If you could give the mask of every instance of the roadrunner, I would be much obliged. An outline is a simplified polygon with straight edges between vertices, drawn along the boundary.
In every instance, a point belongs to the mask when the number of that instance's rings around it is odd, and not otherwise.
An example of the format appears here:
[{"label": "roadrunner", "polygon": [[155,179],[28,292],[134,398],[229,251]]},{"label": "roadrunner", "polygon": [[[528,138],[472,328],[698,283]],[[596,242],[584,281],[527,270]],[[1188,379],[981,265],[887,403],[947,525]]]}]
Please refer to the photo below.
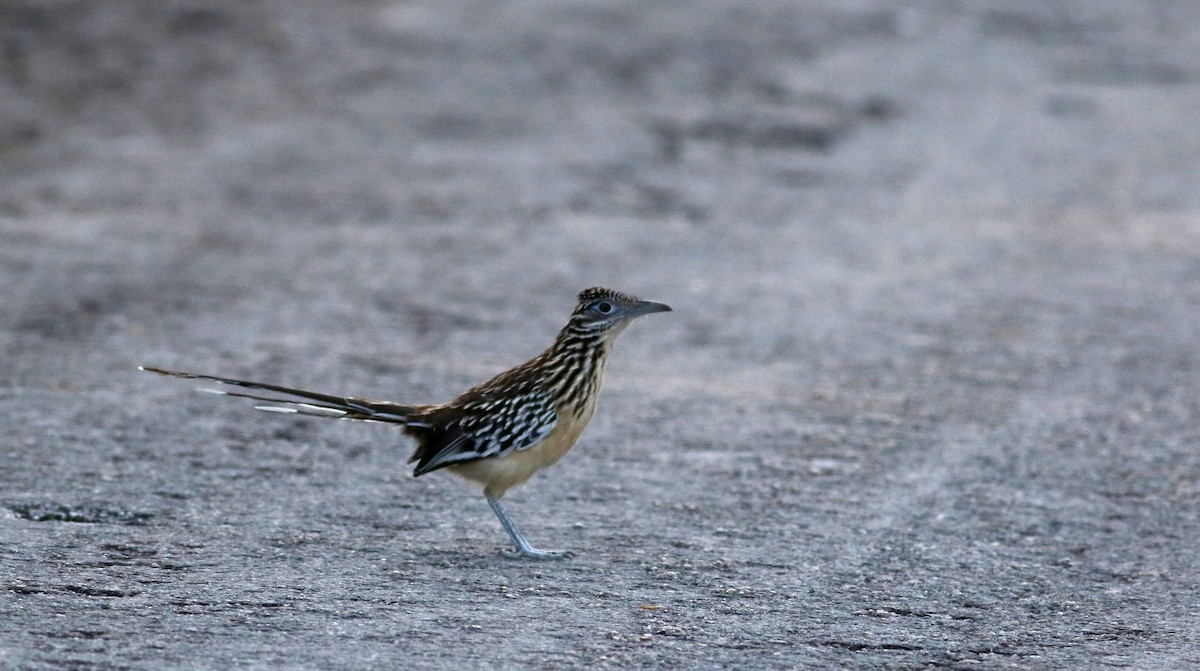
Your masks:
[{"label": "roadrunner", "polygon": [[508,556],[550,560],[570,556],[567,552],[535,549],[526,539],[499,501],[508,489],[529,479],[534,473],[557,462],[571,449],[594,414],[608,354],[614,340],[634,317],[672,310],[666,304],[644,301],[606,288],[590,288],[579,293],[577,306],[549,349],[530,360],[470,389],[448,403],[437,405],[412,405],[324,394],[269,384],[147,367],[140,370],[187,379],[197,379],[283,395],[273,396],[218,390],[205,391],[271,403],[255,407],[268,411],[398,424],[418,443],[409,463],[415,462],[414,477],[442,468],[482,485],[484,495],[517,549]]}]

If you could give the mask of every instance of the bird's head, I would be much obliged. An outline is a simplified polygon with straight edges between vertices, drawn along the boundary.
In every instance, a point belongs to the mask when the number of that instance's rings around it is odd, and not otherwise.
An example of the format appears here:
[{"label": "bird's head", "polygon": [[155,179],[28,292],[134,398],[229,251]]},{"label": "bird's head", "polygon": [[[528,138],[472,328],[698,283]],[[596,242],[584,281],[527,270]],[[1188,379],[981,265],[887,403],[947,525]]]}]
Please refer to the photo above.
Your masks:
[{"label": "bird's head", "polygon": [[599,287],[582,290],[578,296],[578,302],[567,327],[579,334],[604,335],[616,335],[634,318],[652,313],[672,311],[670,307],[662,303],[642,300],[613,290]]}]

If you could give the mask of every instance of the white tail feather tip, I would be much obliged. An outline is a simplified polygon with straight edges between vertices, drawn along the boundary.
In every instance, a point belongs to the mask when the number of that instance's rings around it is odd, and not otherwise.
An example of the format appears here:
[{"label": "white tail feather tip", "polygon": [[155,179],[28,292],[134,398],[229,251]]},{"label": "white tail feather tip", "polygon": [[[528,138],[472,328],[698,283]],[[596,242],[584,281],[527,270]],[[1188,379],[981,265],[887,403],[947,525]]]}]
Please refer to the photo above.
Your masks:
[{"label": "white tail feather tip", "polygon": [[307,404],[298,404],[298,412],[315,416],[332,417],[341,417],[347,415],[346,411]]}]

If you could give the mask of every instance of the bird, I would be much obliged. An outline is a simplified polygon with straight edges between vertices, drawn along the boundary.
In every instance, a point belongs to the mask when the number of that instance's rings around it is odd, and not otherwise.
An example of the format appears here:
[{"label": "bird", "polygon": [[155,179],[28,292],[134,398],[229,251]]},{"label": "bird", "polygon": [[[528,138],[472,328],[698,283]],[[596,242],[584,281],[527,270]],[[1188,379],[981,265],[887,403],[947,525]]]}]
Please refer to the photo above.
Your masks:
[{"label": "bird", "polygon": [[417,443],[408,463],[413,465],[414,478],[441,469],[483,486],[482,493],[515,547],[508,557],[535,559],[563,559],[574,555],[568,551],[539,549],[530,544],[500,501],[508,490],[527,481],[535,473],[556,463],[572,448],[593,416],[609,353],[617,336],[637,317],[672,310],[667,304],[641,299],[604,287],[592,287],[579,292],[574,310],[549,347],[526,362],[501,373],[442,404],[407,404],[322,393],[258,382],[139,365],[140,370],[178,378],[200,380],[253,391],[258,393],[225,389],[201,389],[208,392],[263,402],[256,409],[326,418],[380,422],[398,425]]}]

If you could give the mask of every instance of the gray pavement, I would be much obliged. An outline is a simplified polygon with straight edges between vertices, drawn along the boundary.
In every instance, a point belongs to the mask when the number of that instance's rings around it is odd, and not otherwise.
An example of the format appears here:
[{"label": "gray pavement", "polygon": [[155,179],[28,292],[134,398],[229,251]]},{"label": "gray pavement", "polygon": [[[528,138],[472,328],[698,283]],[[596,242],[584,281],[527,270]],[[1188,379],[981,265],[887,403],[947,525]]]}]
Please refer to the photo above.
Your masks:
[{"label": "gray pavement", "polygon": [[[1200,666],[1200,122],[1200,4],[1185,1],[697,2],[44,2],[0,2],[0,593],[0,669],[314,668],[1192,669]],[[635,324],[617,344],[597,418],[569,457],[505,499],[534,544],[575,551],[566,563],[519,563],[498,556],[507,539],[476,489],[440,473],[413,480],[404,466],[412,447],[390,427],[272,416],[136,370],[145,363],[403,401],[439,401],[541,351],[564,320],[578,290],[599,283],[674,305],[675,313]]]}]

